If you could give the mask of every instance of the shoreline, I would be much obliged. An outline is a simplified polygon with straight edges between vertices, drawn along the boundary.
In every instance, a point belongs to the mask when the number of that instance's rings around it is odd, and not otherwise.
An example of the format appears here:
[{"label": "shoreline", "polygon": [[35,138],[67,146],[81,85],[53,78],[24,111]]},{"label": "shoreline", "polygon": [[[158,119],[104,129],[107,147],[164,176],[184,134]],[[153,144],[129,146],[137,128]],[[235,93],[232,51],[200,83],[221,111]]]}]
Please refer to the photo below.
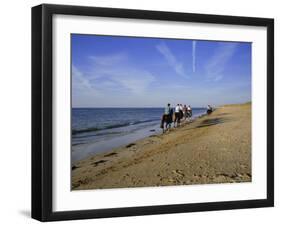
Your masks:
[{"label": "shoreline", "polygon": [[72,190],[88,189],[159,186],[189,184],[227,183],[242,182],[251,182],[251,104],[226,105],[216,109],[211,115],[199,116],[190,123],[184,123],[178,128],[171,128],[171,131],[161,134],[155,134],[117,148],[91,156],[76,162],[72,166]]},{"label": "shoreline", "polygon": [[[142,125],[142,128],[130,129],[131,133],[124,133],[120,132],[120,128],[114,128],[109,131],[109,133],[121,133],[118,135],[110,138],[100,137],[100,140],[92,142],[84,143],[80,145],[72,145],[71,160],[71,165],[75,165],[77,162],[87,158],[88,157],[107,152],[120,147],[125,146],[130,143],[133,143],[146,138],[152,135],[161,135],[163,132],[160,126],[160,117],[156,120],[149,123],[152,125],[147,125],[138,123],[139,126]],[[191,118],[191,122],[202,116],[207,113],[200,113],[196,112]],[[135,123],[126,127],[121,127],[124,128],[135,127]],[[183,121],[182,124],[188,123],[187,121]]]},{"label": "shoreline", "polygon": [[[75,150],[75,151],[71,153],[72,157],[72,164],[75,164],[80,161],[89,157],[108,152],[119,147],[121,147],[129,143],[136,142],[149,136],[149,134],[156,134],[160,131],[156,132],[156,131],[159,127],[159,123],[156,124],[158,125],[154,125],[143,128],[133,132],[134,133],[129,133],[123,134],[119,136],[114,137],[109,140],[105,139],[103,139],[94,143],[90,143],[82,145],[78,148],[81,150]],[[150,130],[156,130],[152,132]],[[77,149],[77,147],[74,148]]]}]

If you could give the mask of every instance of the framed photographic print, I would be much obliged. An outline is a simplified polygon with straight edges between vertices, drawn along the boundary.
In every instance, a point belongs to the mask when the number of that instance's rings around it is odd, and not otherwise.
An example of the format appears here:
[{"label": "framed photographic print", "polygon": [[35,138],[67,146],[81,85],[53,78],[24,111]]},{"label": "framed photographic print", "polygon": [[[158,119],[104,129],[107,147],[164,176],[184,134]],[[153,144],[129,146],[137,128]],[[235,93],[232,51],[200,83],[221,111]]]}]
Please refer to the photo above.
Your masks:
[{"label": "framed photographic print", "polygon": [[274,206],[274,19],[152,11],[43,4],[32,8],[32,217],[41,221],[47,221],[126,216],[264,207]]}]

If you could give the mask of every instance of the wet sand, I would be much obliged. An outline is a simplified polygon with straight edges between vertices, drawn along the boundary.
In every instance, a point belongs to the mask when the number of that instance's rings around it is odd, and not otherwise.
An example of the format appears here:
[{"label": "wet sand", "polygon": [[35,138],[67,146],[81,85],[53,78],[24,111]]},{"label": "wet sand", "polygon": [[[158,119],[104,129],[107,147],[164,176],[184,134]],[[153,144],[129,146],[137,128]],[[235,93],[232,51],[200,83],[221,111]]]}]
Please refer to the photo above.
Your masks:
[{"label": "wet sand", "polygon": [[125,146],[113,149],[108,152],[89,157],[83,160],[76,162],[72,167],[72,190],[112,188],[177,185],[220,183],[251,182],[251,103],[238,105],[226,105],[217,109],[210,115],[197,118],[193,123],[186,123],[178,128],[169,131],[163,134],[151,136]]}]

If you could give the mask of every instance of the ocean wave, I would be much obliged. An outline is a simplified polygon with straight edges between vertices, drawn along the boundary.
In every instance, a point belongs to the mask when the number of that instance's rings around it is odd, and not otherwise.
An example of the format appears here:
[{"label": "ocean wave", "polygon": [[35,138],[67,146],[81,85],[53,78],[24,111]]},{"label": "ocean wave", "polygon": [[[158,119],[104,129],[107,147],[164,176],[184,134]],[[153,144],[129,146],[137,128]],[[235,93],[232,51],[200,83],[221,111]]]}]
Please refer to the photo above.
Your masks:
[{"label": "ocean wave", "polygon": [[148,120],[143,120],[132,122],[128,122],[116,124],[106,126],[98,128],[99,127],[92,127],[80,129],[73,129],[72,131],[72,135],[77,135],[77,134],[93,132],[104,130],[111,129],[119,128],[128,126],[140,124],[145,123],[157,121],[156,119],[152,119]]},{"label": "ocean wave", "polygon": [[91,137],[96,136],[113,135],[124,134],[124,132],[115,132],[103,130],[98,130],[96,133],[92,134],[89,132],[90,133],[84,132],[74,134],[75,136],[75,138],[82,139],[93,138]]}]

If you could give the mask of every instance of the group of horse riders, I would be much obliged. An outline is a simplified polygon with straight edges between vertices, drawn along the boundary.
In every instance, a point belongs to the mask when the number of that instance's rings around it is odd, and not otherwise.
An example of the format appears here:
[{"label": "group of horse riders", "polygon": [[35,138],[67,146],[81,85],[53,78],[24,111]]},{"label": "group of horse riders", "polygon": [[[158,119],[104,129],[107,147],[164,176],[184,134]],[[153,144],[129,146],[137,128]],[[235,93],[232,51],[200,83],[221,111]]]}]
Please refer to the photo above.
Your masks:
[{"label": "group of horse riders", "polygon": [[[189,104],[187,107],[186,105],[178,104],[176,106],[174,111],[169,102],[165,108],[164,114],[162,116],[161,123],[160,127],[163,129],[163,133],[165,130],[164,125],[166,122],[166,129],[169,128],[171,128],[171,124],[174,123],[174,127],[179,126],[181,121],[181,119],[188,120],[192,117],[192,109]],[[209,104],[207,107],[207,114],[209,114],[213,112],[213,110],[211,106]]]},{"label": "group of horse riders", "polygon": [[191,105],[185,106],[187,105],[177,104],[174,111],[172,107],[171,107],[169,103],[168,103],[162,116],[161,125],[160,127],[164,129],[164,123],[166,123],[166,128],[170,128],[172,123],[174,123],[174,127],[179,126],[180,124],[181,119],[185,119],[184,120],[188,119],[192,117],[192,110],[190,106]]}]

